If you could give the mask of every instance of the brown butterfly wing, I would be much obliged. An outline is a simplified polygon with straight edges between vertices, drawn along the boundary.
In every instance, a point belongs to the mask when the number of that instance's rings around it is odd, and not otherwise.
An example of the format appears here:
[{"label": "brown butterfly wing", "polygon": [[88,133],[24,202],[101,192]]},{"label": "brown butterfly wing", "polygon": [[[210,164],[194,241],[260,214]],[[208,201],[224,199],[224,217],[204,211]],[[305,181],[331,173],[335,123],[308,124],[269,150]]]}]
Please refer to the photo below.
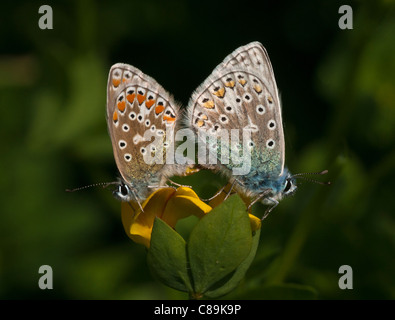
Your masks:
[{"label": "brown butterfly wing", "polygon": [[130,65],[118,63],[112,66],[109,74],[107,90],[107,122],[113,148],[114,157],[118,168],[123,180],[135,189],[140,199],[144,199],[150,190],[148,186],[162,186],[166,178],[166,174],[171,174],[171,165],[166,164],[166,153],[174,144],[174,133],[179,115],[179,108],[170,95],[152,78],[146,75],[138,69]]},{"label": "brown butterfly wing", "polygon": [[[266,172],[278,177],[282,172],[284,167],[284,138],[282,124],[280,103],[271,63],[263,46],[257,42],[253,42],[236,50],[223,61],[194,93],[188,106],[189,110],[189,124],[197,134],[204,132],[215,138],[221,136],[223,130],[240,129],[248,130],[252,138],[247,143],[251,151],[251,176],[259,172]],[[221,165],[225,174],[231,176],[234,165],[230,160],[229,164]],[[219,150],[216,158],[221,159]],[[240,132],[239,136],[241,141],[242,133]]]}]

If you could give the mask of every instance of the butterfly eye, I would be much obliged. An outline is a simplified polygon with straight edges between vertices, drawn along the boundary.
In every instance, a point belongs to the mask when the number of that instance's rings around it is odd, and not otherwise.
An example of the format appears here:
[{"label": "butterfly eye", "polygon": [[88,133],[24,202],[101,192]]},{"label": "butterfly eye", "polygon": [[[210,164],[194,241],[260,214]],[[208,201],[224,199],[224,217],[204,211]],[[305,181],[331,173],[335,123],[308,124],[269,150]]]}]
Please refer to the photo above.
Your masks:
[{"label": "butterfly eye", "polygon": [[292,185],[292,184],[291,180],[287,180],[287,182],[283,192],[286,193],[291,189]]},{"label": "butterfly eye", "polygon": [[127,196],[129,193],[129,189],[125,184],[124,186],[123,184],[119,186],[119,193],[123,195],[123,196]]}]

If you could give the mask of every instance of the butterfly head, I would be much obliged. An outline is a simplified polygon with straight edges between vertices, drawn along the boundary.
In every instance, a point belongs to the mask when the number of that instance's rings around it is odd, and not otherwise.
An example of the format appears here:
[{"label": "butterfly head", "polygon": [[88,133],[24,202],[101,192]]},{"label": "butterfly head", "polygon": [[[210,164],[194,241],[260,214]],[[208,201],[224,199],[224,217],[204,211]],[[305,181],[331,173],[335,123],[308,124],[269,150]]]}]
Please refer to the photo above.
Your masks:
[{"label": "butterfly head", "polygon": [[289,171],[286,171],[286,178],[282,181],[281,190],[281,198],[292,195],[296,190],[297,188],[296,182],[295,178],[291,175]]},{"label": "butterfly head", "polygon": [[330,185],[332,182],[323,182],[312,179],[306,178],[305,175],[322,175],[326,174],[329,170],[324,170],[320,172],[304,173],[300,173],[292,175],[286,168],[283,173],[277,180],[273,181],[270,186],[271,192],[271,197],[264,197],[263,203],[269,204],[274,202],[277,203],[283,198],[291,195],[295,192],[297,188],[296,179],[301,178],[308,181],[324,185]]},{"label": "butterfly head", "polygon": [[278,179],[270,181],[269,186],[269,191],[271,189],[270,196],[263,199],[263,203],[269,204],[273,204],[273,202],[278,202],[285,197],[292,195],[296,191],[297,187],[296,180],[286,168],[282,175],[278,177]]},{"label": "butterfly head", "polygon": [[113,192],[113,196],[117,199],[123,202],[128,202],[136,199],[130,186],[129,186],[122,181],[121,181]]}]

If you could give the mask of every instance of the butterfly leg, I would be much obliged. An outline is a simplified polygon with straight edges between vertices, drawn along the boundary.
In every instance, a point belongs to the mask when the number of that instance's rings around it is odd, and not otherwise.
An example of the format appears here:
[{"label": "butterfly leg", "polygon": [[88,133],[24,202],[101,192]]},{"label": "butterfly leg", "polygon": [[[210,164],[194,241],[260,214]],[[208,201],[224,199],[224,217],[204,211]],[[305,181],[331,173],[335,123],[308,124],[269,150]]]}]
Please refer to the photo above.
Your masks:
[{"label": "butterfly leg", "polygon": [[[136,209],[130,204],[132,203],[128,202],[127,203],[132,210],[134,214],[135,216],[137,212]],[[140,205],[140,210],[142,210],[141,206]],[[145,211],[140,211],[143,212]]]},{"label": "butterfly leg", "polygon": [[232,192],[234,186],[238,181],[236,178],[232,183],[232,184],[224,199],[224,201],[227,200],[227,199],[230,195]]},{"label": "butterfly leg", "polygon": [[227,185],[224,186],[213,196],[207,199],[199,199],[205,202],[208,202],[212,200],[221,194],[224,190]]},{"label": "butterfly leg", "polygon": [[176,187],[167,185],[166,183],[165,185],[161,186],[148,186],[146,187],[152,189],[167,188],[171,188],[176,189]]},{"label": "butterfly leg", "polygon": [[270,189],[267,189],[264,191],[250,203],[247,209],[249,212],[250,210],[254,204],[263,198],[270,193]]},{"label": "butterfly leg", "polygon": [[240,183],[236,178],[232,183],[230,188],[229,190],[225,192],[226,187],[229,185],[230,184],[228,184],[224,186],[213,196],[207,199],[200,199],[203,201],[207,202],[212,200],[218,196],[223,192],[227,193],[226,194],[225,198],[222,200],[224,201],[232,194],[233,188],[236,183]]},{"label": "butterfly leg", "polygon": [[178,187],[181,187],[192,188],[191,186],[179,184],[175,182],[170,179],[167,179],[170,183]]},{"label": "butterfly leg", "polygon": [[[130,189],[136,201],[137,202],[142,213],[144,212],[143,208],[138,197],[136,193],[133,189],[132,187],[131,189]],[[133,210],[134,210],[130,203],[128,201],[129,206],[131,206]]]},{"label": "butterfly leg", "polygon": [[267,209],[264,215],[261,219],[262,222],[269,214],[279,203],[277,200],[270,198],[268,199],[270,200],[275,203],[274,204],[274,205]]}]

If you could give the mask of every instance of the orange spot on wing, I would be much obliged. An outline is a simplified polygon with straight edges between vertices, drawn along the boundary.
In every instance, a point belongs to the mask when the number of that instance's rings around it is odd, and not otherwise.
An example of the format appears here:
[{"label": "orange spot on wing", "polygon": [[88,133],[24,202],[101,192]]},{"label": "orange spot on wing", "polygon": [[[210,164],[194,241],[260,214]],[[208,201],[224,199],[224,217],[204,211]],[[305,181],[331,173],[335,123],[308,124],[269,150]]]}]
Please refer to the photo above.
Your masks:
[{"label": "orange spot on wing", "polygon": [[214,96],[215,95],[220,98],[223,98],[225,94],[225,88],[220,88],[220,89],[214,92]]},{"label": "orange spot on wing", "polygon": [[118,87],[121,81],[119,80],[121,79],[112,79],[112,84],[113,82],[114,87]]},{"label": "orange spot on wing", "polygon": [[257,85],[256,86],[255,84],[254,89],[258,94],[262,92],[262,90],[261,86]]},{"label": "orange spot on wing", "polygon": [[125,101],[120,101],[122,102],[118,102],[117,106],[118,108],[121,112],[125,112],[124,111],[126,107],[126,105]]},{"label": "orange spot on wing", "polygon": [[213,109],[215,107],[214,102],[215,101],[210,100],[206,102],[202,105],[206,108],[209,109]]},{"label": "orange spot on wing", "polygon": [[113,120],[115,124],[118,120],[118,115],[116,111],[114,111],[113,116]]},{"label": "orange spot on wing", "polygon": [[134,92],[133,94],[129,94],[126,96],[127,100],[131,103],[133,103],[134,100],[136,95]]},{"label": "orange spot on wing", "polygon": [[245,83],[246,85],[246,80],[242,79],[241,78],[238,82],[244,87]]},{"label": "orange spot on wing", "polygon": [[140,105],[141,105],[146,98],[146,95],[143,95],[137,94],[137,99]]},{"label": "orange spot on wing", "polygon": [[235,82],[233,81],[228,81],[230,82],[226,82],[225,85],[227,87],[233,88],[235,86]]},{"label": "orange spot on wing", "polygon": [[165,116],[163,116],[163,120],[166,121],[174,122],[175,120],[176,119],[171,117]]},{"label": "orange spot on wing", "polygon": [[202,127],[204,125],[204,121],[202,120],[198,120],[197,122],[197,126],[200,127]]},{"label": "orange spot on wing", "polygon": [[164,111],[165,107],[161,105],[157,105],[155,109],[155,112],[157,115]]},{"label": "orange spot on wing", "polygon": [[147,102],[145,104],[148,109],[150,109],[155,102],[156,101],[152,99],[152,100],[145,101]]}]

